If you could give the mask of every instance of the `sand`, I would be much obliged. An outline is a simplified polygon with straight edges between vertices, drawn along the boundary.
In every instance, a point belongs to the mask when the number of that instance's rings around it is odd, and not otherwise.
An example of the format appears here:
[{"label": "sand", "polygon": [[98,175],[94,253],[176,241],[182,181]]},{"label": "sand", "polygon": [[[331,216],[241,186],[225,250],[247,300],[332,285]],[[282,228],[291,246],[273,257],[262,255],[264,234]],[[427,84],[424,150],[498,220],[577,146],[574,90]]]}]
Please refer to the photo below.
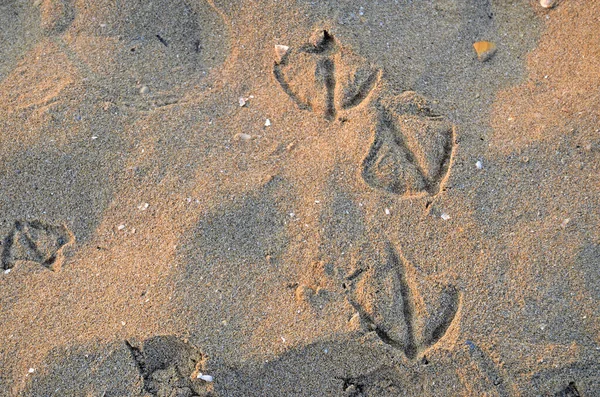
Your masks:
[{"label": "sand", "polygon": [[[0,396],[600,396],[600,12],[600,0],[561,0],[548,10],[534,0],[344,1],[98,0],[0,0]],[[477,58],[474,42],[494,42],[496,52]]]}]

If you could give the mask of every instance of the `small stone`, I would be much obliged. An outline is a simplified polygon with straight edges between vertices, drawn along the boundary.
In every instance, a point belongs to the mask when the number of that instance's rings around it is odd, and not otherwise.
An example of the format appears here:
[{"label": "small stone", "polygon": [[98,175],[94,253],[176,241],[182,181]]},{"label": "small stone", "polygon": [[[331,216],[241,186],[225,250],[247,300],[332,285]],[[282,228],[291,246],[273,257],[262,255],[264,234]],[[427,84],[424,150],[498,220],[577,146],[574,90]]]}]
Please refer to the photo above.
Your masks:
[{"label": "small stone", "polygon": [[480,170],[483,169],[483,165],[481,161],[477,161],[476,164],[476,168]]},{"label": "small stone", "polygon": [[143,95],[149,93],[149,87],[147,86],[142,86],[139,91],[139,93]]},{"label": "small stone", "polygon": [[389,208],[385,208],[384,211],[386,215],[390,215],[391,212],[390,212]]},{"label": "small stone", "polygon": [[270,119],[266,119],[265,124],[266,127],[271,126],[271,122]]},{"label": "small stone", "polygon": [[450,219],[450,215],[447,214],[447,213],[443,213],[442,212],[441,217],[443,220],[448,220]]},{"label": "small stone", "polygon": [[566,226],[570,223],[571,219],[569,218],[567,218],[562,221],[561,226],[563,229],[567,227]]},{"label": "small stone", "polygon": [[288,52],[289,50],[289,46],[281,45],[275,45],[276,64],[277,63],[281,63],[285,56]]},{"label": "small stone", "polygon": [[145,211],[149,206],[149,204],[147,203],[141,203],[137,208],[141,211]]},{"label": "small stone", "polygon": [[119,230],[123,230],[125,227],[125,225],[123,224],[120,225],[116,228]]},{"label": "small stone", "polygon": [[555,6],[557,2],[557,0],[540,0],[540,4],[543,8],[547,8],[547,9],[551,8]]},{"label": "small stone", "polygon": [[35,371],[35,369],[33,368],[29,368],[28,372],[29,374],[33,374]]},{"label": "small stone", "polygon": [[239,141],[248,141],[252,139],[252,136],[248,134],[242,133],[238,133],[234,135],[234,140]]}]

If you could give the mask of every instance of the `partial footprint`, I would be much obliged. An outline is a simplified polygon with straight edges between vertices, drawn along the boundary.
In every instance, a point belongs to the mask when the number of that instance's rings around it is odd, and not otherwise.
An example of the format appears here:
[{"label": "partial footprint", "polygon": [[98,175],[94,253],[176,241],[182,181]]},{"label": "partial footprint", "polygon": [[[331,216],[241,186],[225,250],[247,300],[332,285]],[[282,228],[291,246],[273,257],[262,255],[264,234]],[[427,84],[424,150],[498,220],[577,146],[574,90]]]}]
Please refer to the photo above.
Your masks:
[{"label": "partial footprint", "polygon": [[42,34],[40,27],[39,12],[30,1],[4,0],[0,0],[0,81],[4,80],[10,73],[20,59],[30,48],[36,44]]},{"label": "partial footprint", "polygon": [[15,266],[18,261],[29,261],[38,263],[54,271],[59,271],[63,261],[63,248],[74,241],[74,237],[67,227],[63,225],[52,225],[37,221],[16,221],[12,231],[4,240],[1,259],[3,269],[8,270]]},{"label": "partial footprint", "polygon": [[[140,87],[146,85],[145,97],[174,92],[177,87],[189,86],[205,76],[209,69],[223,62],[229,54],[228,35],[224,22],[218,13],[207,1],[165,0],[146,1],[138,0],[99,0],[92,2],[78,2],[75,9],[75,16],[72,29],[77,30],[78,34],[64,37],[68,54],[82,71],[97,83],[120,92],[128,91],[130,95],[138,96]],[[166,99],[172,103],[177,99]]]},{"label": "partial footprint", "polygon": [[333,120],[339,113],[357,106],[365,102],[374,90],[381,76],[380,70],[349,50],[341,46],[327,30],[316,32],[309,43],[295,49],[290,49],[278,59],[274,66],[274,75],[281,87],[300,109],[309,110],[321,115],[328,120]]},{"label": "partial footprint", "polygon": [[556,393],[555,392],[555,397],[581,397],[581,395],[577,389],[577,388],[574,382],[570,382],[564,389]]},{"label": "partial footprint", "polygon": [[412,360],[437,343],[444,336],[455,319],[459,308],[459,293],[452,285],[439,288],[439,299],[424,299],[416,289],[413,272],[409,270],[410,264],[396,250],[392,245],[388,244],[387,252],[388,258],[386,263],[374,265],[364,269],[356,269],[345,277],[345,286],[348,299],[361,317],[378,336],[385,343],[403,351],[407,358]]},{"label": "partial footprint", "polygon": [[344,397],[382,396],[399,396],[404,391],[406,391],[405,385],[401,381],[401,379],[398,373],[394,368],[384,366],[369,373],[361,376],[342,379],[343,383],[342,388]]},{"label": "partial footprint", "polygon": [[191,344],[173,336],[155,336],[141,343],[133,341],[127,341],[126,343],[134,359],[143,378],[144,390],[151,395],[157,397],[183,396],[188,397],[204,396],[213,391],[212,379],[205,373],[205,368],[207,357],[201,353],[199,349]]},{"label": "partial footprint", "polygon": [[363,163],[362,175],[365,182],[373,188],[383,190],[406,197],[412,197],[425,195],[436,196],[442,188],[451,164],[453,150],[455,145],[454,126],[443,117],[435,114],[431,109],[429,102],[423,97],[411,91],[407,91],[400,95],[387,100],[382,100],[379,106],[380,116],[376,127],[374,141]]},{"label": "partial footprint", "polygon": [[44,32],[50,35],[59,34],[65,31],[72,23],[75,17],[75,11],[71,0],[42,0],[40,4],[40,11],[41,25]]}]

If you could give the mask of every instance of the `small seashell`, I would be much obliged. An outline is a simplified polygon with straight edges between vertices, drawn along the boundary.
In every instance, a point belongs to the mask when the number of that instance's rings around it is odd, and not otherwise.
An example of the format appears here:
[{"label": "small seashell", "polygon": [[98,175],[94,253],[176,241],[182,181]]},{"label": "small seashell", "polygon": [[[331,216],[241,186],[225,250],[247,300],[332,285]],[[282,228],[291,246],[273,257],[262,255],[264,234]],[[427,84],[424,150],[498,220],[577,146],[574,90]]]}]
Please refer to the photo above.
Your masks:
[{"label": "small seashell", "polygon": [[289,46],[281,45],[275,45],[275,49],[276,61],[277,64],[281,63],[285,56],[288,52],[289,50]]},{"label": "small seashell", "polygon": [[481,161],[477,161],[476,164],[476,168],[480,170],[483,169],[483,165]]},{"label": "small seashell", "polygon": [[239,105],[240,107],[244,107],[246,105],[247,99],[243,97],[240,97],[239,100]]},{"label": "small seashell", "polygon": [[540,5],[543,7],[548,9],[553,7],[556,5],[557,1],[558,0],[540,0]]},{"label": "small seashell", "polygon": [[497,49],[496,46],[493,42],[485,41],[474,42],[473,46],[477,54],[479,61],[484,62],[490,59],[495,53]]},{"label": "small seashell", "polygon": [[389,208],[385,208],[384,211],[386,215],[390,215],[390,211]]},{"label": "small seashell", "polygon": [[211,375],[203,374],[200,371],[197,376],[197,379],[201,379],[205,381],[206,382],[213,382],[213,377]]},{"label": "small seashell", "polygon": [[447,213],[443,213],[442,212],[441,217],[443,220],[448,220],[450,219],[450,215],[447,214]]},{"label": "small seashell", "polygon": [[149,87],[144,85],[140,88],[139,93],[143,95],[144,94],[150,93],[149,92]]},{"label": "small seashell", "polygon": [[266,127],[271,126],[271,122],[270,119],[266,119],[265,124]]}]

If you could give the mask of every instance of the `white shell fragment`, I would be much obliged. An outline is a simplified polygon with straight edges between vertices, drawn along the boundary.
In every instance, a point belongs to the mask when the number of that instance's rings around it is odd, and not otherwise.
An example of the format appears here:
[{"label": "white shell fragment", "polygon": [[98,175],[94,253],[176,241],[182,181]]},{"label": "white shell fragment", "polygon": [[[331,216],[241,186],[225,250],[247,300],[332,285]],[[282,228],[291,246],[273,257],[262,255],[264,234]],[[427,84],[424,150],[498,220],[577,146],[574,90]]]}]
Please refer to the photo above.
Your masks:
[{"label": "white shell fragment", "polygon": [[270,119],[266,119],[265,124],[266,127],[271,126],[271,122]]},{"label": "white shell fragment", "polygon": [[149,206],[149,204],[147,203],[141,203],[137,208],[141,211],[145,211]]},{"label": "white shell fragment", "polygon": [[477,161],[476,164],[476,168],[480,170],[483,169],[483,165],[481,161]]},{"label": "white shell fragment", "polygon": [[143,95],[149,93],[149,87],[147,86],[142,86],[139,91],[139,93]]},{"label": "white shell fragment", "polygon": [[211,375],[203,374],[200,371],[197,376],[197,379],[201,379],[207,382],[213,382],[213,377]]},{"label": "white shell fragment", "polygon": [[390,215],[390,211],[389,208],[385,208],[384,211],[386,215]]},{"label": "white shell fragment", "polygon": [[275,45],[275,48],[276,62],[279,63],[281,62],[289,50],[289,46],[281,45]]},{"label": "white shell fragment", "polygon": [[35,372],[35,369],[33,368],[29,368],[28,373],[31,374]]},{"label": "white shell fragment", "polygon": [[238,133],[234,135],[234,140],[239,141],[248,141],[252,139],[252,136],[248,134],[244,133]]},{"label": "white shell fragment", "polygon": [[248,97],[239,97],[239,105],[240,107],[244,107],[248,102],[249,100],[254,98],[253,94]]},{"label": "white shell fragment", "polygon": [[545,8],[551,8],[555,6],[557,2],[557,0],[540,0],[540,5]]},{"label": "white shell fragment", "polygon": [[447,213],[443,213],[442,212],[441,217],[443,220],[448,220],[450,219],[450,215],[447,214]]}]

